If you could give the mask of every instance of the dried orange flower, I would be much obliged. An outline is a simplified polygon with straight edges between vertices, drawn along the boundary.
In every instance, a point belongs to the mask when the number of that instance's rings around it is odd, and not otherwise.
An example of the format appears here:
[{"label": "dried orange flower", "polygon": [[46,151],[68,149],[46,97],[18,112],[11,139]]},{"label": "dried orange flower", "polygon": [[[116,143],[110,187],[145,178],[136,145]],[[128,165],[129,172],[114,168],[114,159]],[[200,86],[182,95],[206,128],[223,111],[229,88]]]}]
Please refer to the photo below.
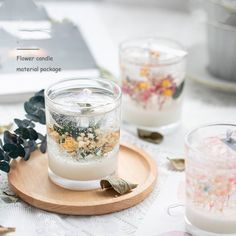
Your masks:
[{"label": "dried orange flower", "polygon": [[140,84],[139,82],[139,89],[146,89],[150,86],[147,85],[149,84],[145,82],[141,82]]},{"label": "dried orange flower", "polygon": [[140,70],[140,76],[143,77],[147,77],[150,73],[150,68],[148,67],[142,67]]},{"label": "dried orange flower", "polygon": [[65,140],[65,142],[61,144],[64,149],[69,152],[73,152],[76,151],[77,147],[78,147],[78,143],[71,137],[66,137]]},{"label": "dried orange flower", "polygon": [[164,88],[168,88],[169,87],[172,85],[170,80],[168,79],[164,79],[162,82],[161,86]]},{"label": "dried orange flower", "polygon": [[163,91],[163,95],[166,96],[172,96],[173,94],[173,90],[171,89],[166,89]]},{"label": "dried orange flower", "polygon": [[160,52],[154,50],[150,50],[149,55],[154,58],[159,58],[160,56]]}]

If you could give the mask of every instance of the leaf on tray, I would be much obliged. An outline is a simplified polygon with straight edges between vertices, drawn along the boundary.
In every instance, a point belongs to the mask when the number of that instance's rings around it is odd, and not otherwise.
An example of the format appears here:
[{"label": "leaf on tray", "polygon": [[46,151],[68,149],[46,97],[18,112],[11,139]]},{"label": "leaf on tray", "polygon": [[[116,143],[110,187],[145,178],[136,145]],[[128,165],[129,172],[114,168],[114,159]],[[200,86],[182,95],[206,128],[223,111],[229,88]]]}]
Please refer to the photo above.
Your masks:
[{"label": "leaf on tray", "polygon": [[0,225],[0,235],[3,234],[10,233],[11,232],[15,232],[15,228],[11,227],[5,227]]},{"label": "leaf on tray", "polygon": [[13,124],[14,123],[10,123],[6,125],[0,125],[0,134],[3,134],[5,132],[3,131],[10,130],[12,128]]},{"label": "leaf on tray", "polygon": [[113,189],[118,193],[121,195],[125,194],[129,192],[133,189],[137,187],[139,185],[135,184],[134,184],[117,177],[110,177],[103,179],[100,181],[100,185],[102,189]]},{"label": "leaf on tray", "polygon": [[158,144],[162,142],[164,138],[163,135],[157,132],[154,132],[146,130],[141,129],[137,129],[138,135],[139,138],[148,142],[155,143],[153,144]]},{"label": "leaf on tray", "polygon": [[19,200],[17,196],[16,195],[8,194],[10,193],[0,191],[0,198],[4,200],[9,203],[14,203],[18,201]]},{"label": "leaf on tray", "polygon": [[168,159],[170,163],[172,168],[175,170],[180,171],[184,171],[185,169],[185,159],[181,158],[176,159],[172,159],[167,157],[167,159]]}]

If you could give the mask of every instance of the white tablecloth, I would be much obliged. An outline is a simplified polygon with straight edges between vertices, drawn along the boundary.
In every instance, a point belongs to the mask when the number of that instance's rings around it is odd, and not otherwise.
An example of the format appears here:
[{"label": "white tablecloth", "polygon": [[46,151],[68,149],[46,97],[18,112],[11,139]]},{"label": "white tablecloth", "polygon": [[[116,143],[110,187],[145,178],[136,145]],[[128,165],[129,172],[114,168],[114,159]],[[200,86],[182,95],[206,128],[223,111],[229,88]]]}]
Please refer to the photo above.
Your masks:
[{"label": "white tablecloth", "polygon": [[[213,91],[209,89],[188,81],[185,90],[185,95],[182,122],[181,126],[171,134],[165,136],[164,142],[159,145],[149,144],[138,139],[134,134],[130,133],[123,129],[122,132],[122,140],[135,144],[148,152],[155,160],[159,169],[158,182],[153,193],[143,202],[132,208],[119,212],[102,216],[79,217],[54,214],[39,210],[28,205],[22,202],[10,203],[0,202],[0,225],[17,227],[17,231],[11,235],[39,235],[72,236],[76,235],[81,236],[87,236],[134,235],[145,215],[152,205],[154,201],[158,201],[159,194],[167,176],[175,174],[167,169],[166,162],[166,156],[176,157],[184,155],[184,136],[187,131],[194,127],[207,123],[236,123],[236,95]],[[120,41],[130,37],[155,34],[175,38],[180,41],[188,47],[199,41],[204,41],[204,35],[202,30],[202,26],[196,23],[195,18],[181,13],[162,11],[154,8],[125,6],[100,3],[97,6],[112,38],[116,47]],[[22,104],[0,104],[0,123],[7,123],[15,117],[23,118],[24,112]],[[75,9],[77,3],[73,3],[71,7],[64,8],[64,3],[48,3],[47,7],[51,14],[58,15],[68,14],[68,10]],[[6,175],[0,173],[0,190],[9,190],[7,184]],[[157,223],[159,219],[153,219],[153,224]]]}]

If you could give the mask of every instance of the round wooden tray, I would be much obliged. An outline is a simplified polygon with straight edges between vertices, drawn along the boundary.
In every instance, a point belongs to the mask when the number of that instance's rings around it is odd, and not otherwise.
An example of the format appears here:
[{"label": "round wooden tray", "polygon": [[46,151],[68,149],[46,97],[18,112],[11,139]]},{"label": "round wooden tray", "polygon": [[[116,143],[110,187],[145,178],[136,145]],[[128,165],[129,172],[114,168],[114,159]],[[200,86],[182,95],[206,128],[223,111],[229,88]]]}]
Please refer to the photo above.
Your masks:
[{"label": "round wooden tray", "polygon": [[8,176],[9,183],[13,191],[22,199],[29,204],[41,209],[58,213],[74,215],[96,215],[114,212],[134,206],[146,198],[153,189],[157,176],[157,172],[156,163],[144,152],[140,149],[131,145],[123,144],[120,146],[119,159],[118,176],[127,180],[139,184],[138,187],[131,192],[118,197],[114,190],[104,190],[100,189],[81,191],[75,191],[64,189],[51,182],[48,176],[48,168],[47,155],[37,152],[32,156],[30,160],[26,162],[22,159],[13,161],[11,170]]}]

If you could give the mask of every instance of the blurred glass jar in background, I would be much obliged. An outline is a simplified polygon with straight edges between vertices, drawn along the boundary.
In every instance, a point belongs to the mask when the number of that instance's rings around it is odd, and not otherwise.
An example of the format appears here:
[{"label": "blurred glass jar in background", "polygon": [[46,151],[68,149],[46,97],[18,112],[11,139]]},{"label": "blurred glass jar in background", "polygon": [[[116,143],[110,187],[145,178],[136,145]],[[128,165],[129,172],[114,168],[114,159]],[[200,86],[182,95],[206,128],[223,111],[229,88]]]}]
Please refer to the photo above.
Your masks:
[{"label": "blurred glass jar in background", "polygon": [[236,0],[206,0],[206,6],[208,18],[207,27],[208,48],[209,60],[209,72],[220,79],[236,82],[236,19]]},{"label": "blurred glass jar in background", "polygon": [[179,44],[171,40],[159,38],[142,38],[123,42],[120,47],[120,64],[122,84],[123,100],[122,108],[124,121],[139,128],[152,129],[156,129],[164,131],[174,128],[179,124],[181,115],[182,103],[182,95],[185,77],[186,55],[187,54]]}]

